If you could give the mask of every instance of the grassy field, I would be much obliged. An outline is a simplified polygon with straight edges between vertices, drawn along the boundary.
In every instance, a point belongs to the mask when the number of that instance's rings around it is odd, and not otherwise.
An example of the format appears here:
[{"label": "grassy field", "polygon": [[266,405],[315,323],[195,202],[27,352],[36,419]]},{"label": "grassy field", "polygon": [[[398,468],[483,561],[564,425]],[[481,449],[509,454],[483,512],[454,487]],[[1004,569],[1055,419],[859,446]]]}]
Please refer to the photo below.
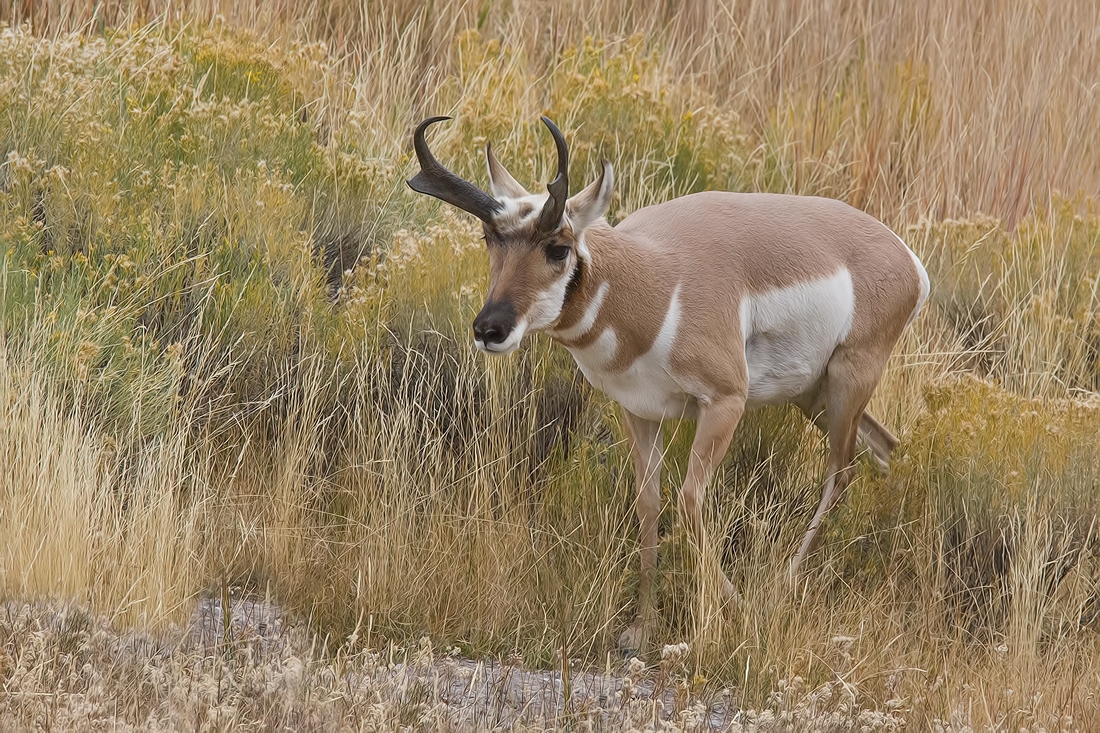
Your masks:
[{"label": "grassy field", "polygon": [[[303,679],[317,686],[317,717],[287,718],[279,705],[243,705],[227,718],[199,687],[188,715],[197,727],[327,724],[440,728],[432,716],[360,718],[325,690],[347,659],[378,665],[376,650],[431,642],[466,656],[499,655],[533,668],[560,667],[563,655],[602,669],[631,613],[637,567],[632,469],[615,405],[585,384],[565,351],[536,336],[511,359],[488,361],[475,353],[467,332],[488,285],[487,260],[472,218],[409,191],[411,127],[429,113],[457,117],[433,132],[432,149],[459,173],[486,185],[480,150],[486,139],[525,184],[548,180],[553,155],[537,116],[552,115],[571,142],[574,175],[590,181],[602,156],[614,162],[618,189],[611,221],[647,204],[706,188],[836,196],[883,219],[923,258],[932,282],[931,304],[904,337],[870,408],[902,439],[889,478],[863,465],[800,586],[789,591],[779,577],[813,510],[824,463],[822,438],[791,410],[769,409],[746,418],[709,497],[707,518],[745,603],[725,608],[692,573],[693,554],[673,512],[693,426],[669,425],[659,592],[661,642],[688,642],[681,678],[687,699],[727,693],[746,707],[778,715],[747,729],[940,729],[1100,729],[1100,551],[1095,523],[1100,493],[1100,7],[1092,3],[810,2],[396,2],[249,3],[212,0],[101,4],[52,0],[3,6],[0,57],[0,600],[64,599],[123,628],[159,633],[190,618],[196,599],[232,586],[277,601],[301,626],[330,640]],[[0,726],[61,725],[42,709],[101,671],[67,668],[45,647],[23,658],[25,622],[0,625]],[[114,721],[142,727],[151,717],[149,700],[115,701]]]}]

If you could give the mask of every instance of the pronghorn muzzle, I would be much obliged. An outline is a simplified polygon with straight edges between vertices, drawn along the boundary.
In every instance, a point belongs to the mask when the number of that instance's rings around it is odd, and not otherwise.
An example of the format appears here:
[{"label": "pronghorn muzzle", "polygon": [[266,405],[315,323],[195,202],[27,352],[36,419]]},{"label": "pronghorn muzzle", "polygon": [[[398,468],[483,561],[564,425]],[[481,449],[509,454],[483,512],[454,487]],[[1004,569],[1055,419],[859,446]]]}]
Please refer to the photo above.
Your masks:
[{"label": "pronghorn muzzle", "polygon": [[486,302],[473,323],[473,332],[475,341],[483,350],[491,352],[509,339],[517,325],[517,315],[514,304],[509,300],[491,300]]}]

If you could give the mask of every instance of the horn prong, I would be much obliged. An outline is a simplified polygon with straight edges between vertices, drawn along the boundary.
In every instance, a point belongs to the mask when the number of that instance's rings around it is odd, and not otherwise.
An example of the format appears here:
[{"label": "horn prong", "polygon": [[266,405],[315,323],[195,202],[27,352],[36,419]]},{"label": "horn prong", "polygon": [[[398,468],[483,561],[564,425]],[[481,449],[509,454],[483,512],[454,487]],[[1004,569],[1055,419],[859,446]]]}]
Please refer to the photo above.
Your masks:
[{"label": "horn prong", "polygon": [[553,137],[557,153],[558,163],[558,174],[547,186],[550,195],[545,204],[539,218],[539,228],[544,231],[552,231],[560,227],[565,211],[565,205],[569,195],[569,186],[568,165],[569,159],[568,146],[560,130],[550,118],[544,115],[541,118]]}]

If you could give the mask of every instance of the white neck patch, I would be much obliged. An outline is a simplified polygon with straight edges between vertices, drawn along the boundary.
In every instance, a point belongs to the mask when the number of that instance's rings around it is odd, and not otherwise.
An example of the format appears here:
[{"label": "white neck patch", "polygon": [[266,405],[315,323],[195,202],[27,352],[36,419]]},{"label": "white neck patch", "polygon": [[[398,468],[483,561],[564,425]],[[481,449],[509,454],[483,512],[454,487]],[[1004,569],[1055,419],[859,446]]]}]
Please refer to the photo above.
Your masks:
[{"label": "white neck patch", "polygon": [[560,317],[569,283],[574,272],[570,270],[554,283],[548,289],[537,294],[533,302],[525,315],[531,331],[538,331],[546,328],[552,324]]},{"label": "white neck patch", "polygon": [[653,344],[647,354],[658,358],[667,364],[676,337],[681,316],[681,309],[679,297],[681,287],[678,283],[674,290],[664,319],[660,330]]},{"label": "white neck patch", "polygon": [[594,325],[609,289],[609,284],[606,280],[600,285],[581,318],[577,323],[567,328],[549,330],[548,334],[555,338],[569,341],[577,339],[589,332]]}]

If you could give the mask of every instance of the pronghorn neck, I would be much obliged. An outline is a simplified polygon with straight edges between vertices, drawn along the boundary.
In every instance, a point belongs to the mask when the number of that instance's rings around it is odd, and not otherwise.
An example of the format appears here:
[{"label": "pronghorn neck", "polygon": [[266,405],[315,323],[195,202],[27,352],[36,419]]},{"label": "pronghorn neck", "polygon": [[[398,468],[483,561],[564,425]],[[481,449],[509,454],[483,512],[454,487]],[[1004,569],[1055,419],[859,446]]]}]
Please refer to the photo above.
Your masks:
[{"label": "pronghorn neck", "polygon": [[641,338],[654,337],[661,324],[661,314],[651,314],[652,324],[641,323],[632,318],[633,323],[623,324],[616,315],[627,315],[620,306],[624,302],[636,302],[640,299],[655,301],[670,297],[674,283],[665,283],[658,275],[653,251],[614,229],[605,222],[599,221],[584,232],[586,255],[578,264],[560,315],[547,334],[567,347],[586,342],[605,328],[614,328],[623,336],[622,328],[628,325],[633,332],[653,330],[653,334],[638,334]]},{"label": "pronghorn neck", "polygon": [[587,331],[593,324],[588,322],[587,328],[582,328],[586,313],[599,308],[600,288],[609,274],[606,260],[607,246],[605,239],[614,240],[612,228],[604,222],[600,222],[584,232],[585,244],[583,257],[579,258],[566,291],[566,296],[559,317],[547,332],[552,338],[568,342],[570,335],[579,335],[578,331]]},{"label": "pronghorn neck", "polygon": [[588,381],[634,414],[661,417],[695,417],[696,394],[685,392],[674,372],[674,355],[681,332],[685,329],[683,287],[670,252],[643,239],[602,224],[585,232],[590,256],[575,291],[549,335],[568,350]]}]

